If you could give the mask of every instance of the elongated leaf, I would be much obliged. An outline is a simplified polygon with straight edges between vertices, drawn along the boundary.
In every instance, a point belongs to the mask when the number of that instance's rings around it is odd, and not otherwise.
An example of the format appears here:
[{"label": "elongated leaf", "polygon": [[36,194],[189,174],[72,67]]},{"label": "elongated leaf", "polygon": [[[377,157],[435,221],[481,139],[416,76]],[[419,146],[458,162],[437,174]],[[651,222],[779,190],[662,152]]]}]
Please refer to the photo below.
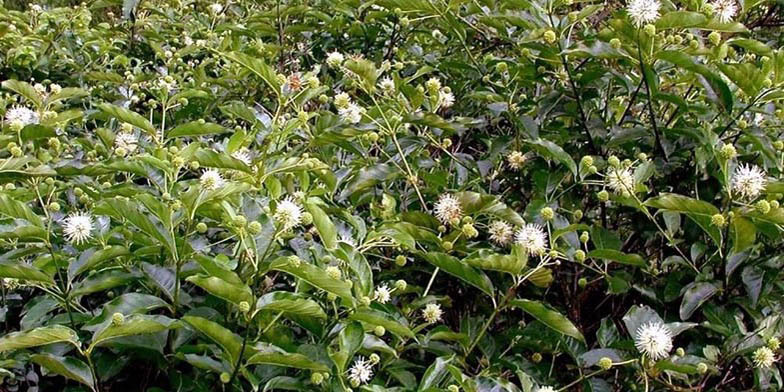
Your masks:
[{"label": "elongated leaf", "polygon": [[745,250],[754,244],[756,237],[756,226],[749,220],[741,216],[736,215],[731,221],[731,234],[733,241],[733,253],[739,253]]},{"label": "elongated leaf", "polygon": [[305,281],[309,284],[320,289],[338,296],[350,303],[354,302],[351,292],[351,285],[343,280],[334,279],[327,275],[326,271],[307,262],[301,261],[298,264],[292,263],[286,257],[281,257],[272,262],[271,268],[277,270],[290,274]]},{"label": "elongated leaf", "polygon": [[454,355],[447,357],[438,357],[428,368],[423,375],[418,388],[417,391],[422,392],[433,390],[449,376],[448,367],[450,363],[454,360]]},{"label": "elongated leaf", "polygon": [[238,305],[241,302],[252,304],[254,300],[251,290],[246,284],[238,285],[227,282],[217,277],[209,277],[198,275],[187,277],[187,281],[188,281],[197,285],[211,294]]},{"label": "elongated leaf", "polygon": [[48,275],[42,271],[32,266],[20,261],[5,261],[0,263],[0,277],[7,278],[18,279],[26,281],[43,283],[45,284],[54,285],[54,280]]},{"label": "elongated leaf", "polygon": [[7,80],[2,82],[2,87],[9,90],[13,91],[22,96],[34,104],[36,108],[40,108],[42,105],[42,99],[41,95],[37,92],[33,86],[26,82],[17,80]]},{"label": "elongated leaf", "polygon": [[575,177],[578,175],[577,166],[571,156],[558,145],[548,140],[540,139],[532,140],[527,141],[539,154],[545,157],[559,162],[565,165],[572,173]]},{"label": "elongated leaf", "polygon": [[527,253],[522,253],[523,258],[515,255],[503,255],[492,252],[488,250],[481,250],[468,256],[465,260],[466,263],[472,266],[482,269],[504,272],[514,275],[519,275],[525,267],[527,263]]},{"label": "elongated leaf", "polygon": [[107,215],[119,220],[126,220],[134,226],[143,232],[159,241],[168,248],[170,252],[174,252],[175,246],[174,242],[169,233],[165,231],[160,227],[154,224],[150,218],[141,212],[143,209],[137,204],[123,198],[115,198],[105,200],[97,205],[94,209],[94,213]]},{"label": "elongated leaf", "polygon": [[364,322],[376,326],[381,325],[387,330],[399,336],[409,338],[413,338],[414,334],[407,326],[402,324],[387,314],[382,312],[370,309],[362,309],[357,311],[350,316],[350,319]]},{"label": "elongated leaf", "polygon": [[88,365],[82,361],[71,357],[65,357],[44,353],[30,356],[30,360],[51,372],[86,385],[95,391],[92,371]]},{"label": "elongated leaf", "polygon": [[27,331],[10,333],[0,338],[0,352],[15,350],[46,345],[54,343],[67,342],[72,344],[78,347],[78,336],[73,330],[67,327],[58,325],[50,326],[40,327]]},{"label": "elongated leaf", "polygon": [[193,316],[185,316],[181,319],[186,322],[200,332],[218,344],[224,351],[227,355],[230,362],[235,364],[242,348],[242,338],[219,324],[201,317]]},{"label": "elongated leaf", "polygon": [[194,156],[202,166],[237,170],[250,173],[251,169],[241,161],[230,156],[224,153],[219,153],[215,151],[206,149],[203,149],[196,152]]},{"label": "elongated leaf", "polygon": [[240,64],[251,71],[262,79],[273,91],[277,95],[279,95],[281,90],[281,84],[277,77],[277,74],[273,68],[264,62],[264,60],[260,58],[255,58],[240,52],[224,53],[223,55],[227,58]]},{"label": "elongated leaf", "polygon": [[308,317],[326,319],[327,315],[318,303],[300,294],[282,291],[267,293],[258,300],[256,307],[259,310],[267,310]]},{"label": "elongated leaf", "polygon": [[706,23],[708,19],[704,14],[696,12],[686,11],[672,11],[664,14],[657,20],[655,25],[657,30],[662,30],[680,28],[698,27]]},{"label": "elongated leaf", "polygon": [[464,263],[452,256],[443,253],[435,252],[429,252],[422,255],[425,260],[444,271],[454,276],[479,289],[483,292],[492,297],[494,290],[493,284],[485,274],[471,266]]},{"label": "elongated leaf", "polygon": [[576,328],[572,322],[560,313],[539,301],[520,299],[510,301],[511,306],[520,308],[544,324],[556,331],[584,342],[585,340],[581,332]]},{"label": "elongated leaf", "polygon": [[145,131],[151,135],[155,135],[156,131],[152,123],[143,116],[139,114],[118,106],[106,103],[98,105],[99,109],[109,115],[118,119],[119,120],[130,124]]},{"label": "elongated leaf", "polygon": [[91,270],[96,267],[105,262],[116,258],[130,254],[129,250],[123,246],[110,246],[108,247],[94,252],[85,252],[81,258],[80,256],[80,262],[83,256],[85,260],[81,263],[74,263],[73,265],[78,267],[71,274],[71,276],[76,276],[84,272]]},{"label": "elongated leaf", "polygon": [[686,215],[697,224],[718,244],[721,236],[717,227],[711,224],[711,217],[719,212],[718,208],[707,202],[676,194],[668,193],[664,193],[656,197],[647,200],[644,204],[651,207],[669,211],[675,211]]},{"label": "elongated leaf", "polygon": [[246,363],[246,364],[251,365],[258,364],[280,366],[298,369],[305,369],[317,372],[328,372],[331,370],[327,366],[319,362],[315,362],[304,355],[295,353],[271,352],[260,352],[250,357]]},{"label": "elongated leaf", "polygon": [[640,255],[624,253],[613,249],[597,249],[588,253],[588,257],[608,260],[624,264],[642,267],[646,266],[645,260]]},{"label": "elongated leaf", "polygon": [[679,313],[681,320],[687,320],[694,312],[700,306],[718,291],[718,288],[710,282],[698,282],[687,289],[683,295],[683,299],[681,304]]},{"label": "elongated leaf", "polygon": [[468,191],[454,193],[454,196],[459,200],[464,213],[473,216],[481,214],[485,214],[518,226],[522,226],[525,222],[515,210],[510,208],[500,200],[497,196]]},{"label": "elongated leaf", "polygon": [[31,208],[24,203],[13,199],[6,195],[0,194],[0,215],[26,220],[32,224],[39,227],[44,227],[42,219],[38,215],[33,212]]},{"label": "elongated leaf", "polygon": [[317,205],[313,202],[305,203],[305,207],[312,216],[314,225],[317,229],[322,242],[327,249],[335,249],[337,245],[337,231],[335,225],[327,214]]},{"label": "elongated leaf", "polygon": [[87,278],[75,285],[73,289],[68,293],[72,297],[77,297],[103,291],[126,284],[137,278],[134,274],[119,270],[109,270],[104,272],[88,276]]},{"label": "elongated leaf", "polygon": [[211,123],[203,123],[199,121],[195,121],[180,125],[171,130],[167,133],[167,137],[172,138],[179,137],[219,134],[230,131],[219,124]]},{"label": "elongated leaf", "polygon": [[93,348],[112,339],[121,337],[134,335],[156,333],[167,329],[174,324],[174,320],[164,316],[158,315],[145,315],[137,314],[126,318],[121,325],[117,325],[110,323],[102,329],[95,332],[88,351],[92,351]]}]

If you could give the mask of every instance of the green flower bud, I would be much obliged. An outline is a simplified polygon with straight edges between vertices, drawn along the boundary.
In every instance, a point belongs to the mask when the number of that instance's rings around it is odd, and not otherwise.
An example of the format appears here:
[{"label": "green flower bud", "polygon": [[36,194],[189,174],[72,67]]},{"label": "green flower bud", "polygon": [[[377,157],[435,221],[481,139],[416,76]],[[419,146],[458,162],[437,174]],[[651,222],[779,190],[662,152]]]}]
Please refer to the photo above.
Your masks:
[{"label": "green flower bud", "polygon": [[780,205],[779,201],[777,200],[771,200],[769,202],[771,209],[778,209]]},{"label": "green flower bud", "polygon": [[22,156],[23,152],[21,148],[17,147],[14,147],[10,149],[11,156],[18,157]]},{"label": "green flower bud", "polygon": [[231,380],[231,376],[230,374],[226,372],[222,372],[220,375],[220,381],[225,384],[229,383]]},{"label": "green flower bud", "polygon": [[541,362],[542,360],[543,359],[541,354],[537,352],[538,353],[534,353],[531,358],[532,362],[537,363]]},{"label": "green flower bud", "polygon": [[766,214],[771,211],[771,207],[768,201],[764,200],[759,200],[761,201],[757,202],[755,206],[756,210],[762,214]]},{"label": "green flower bud", "polygon": [[335,301],[337,299],[337,295],[333,293],[328,293],[327,296],[327,300],[330,301]]},{"label": "green flower bud", "polygon": [[351,378],[350,381],[350,385],[354,388],[358,388],[360,384],[360,380],[356,378]]},{"label": "green flower bud", "polygon": [[780,151],[784,150],[784,141],[778,140],[776,142],[775,140],[772,144],[774,148]]},{"label": "green flower bud", "polygon": [[648,25],[644,26],[644,32],[649,36],[654,36],[656,33],[656,29],[655,25],[651,24],[646,24]]},{"label": "green flower bud", "polygon": [[[553,249],[551,250],[550,250],[548,255],[549,255],[550,258],[555,259],[559,257],[559,254],[557,250]],[[557,261],[556,263],[558,263]]]},{"label": "green flower bud", "polygon": [[262,232],[262,227],[261,223],[257,221],[252,221],[248,226],[248,232],[253,235],[256,235]]},{"label": "green flower bud", "polygon": [[602,202],[605,202],[609,200],[609,193],[605,190],[603,190],[599,192],[598,191],[597,196],[598,200]]},{"label": "green flower bud", "polygon": [[603,370],[609,370],[613,365],[613,360],[608,357],[602,357],[597,363],[598,366]]},{"label": "green flower bud", "polygon": [[581,220],[583,218],[584,214],[582,210],[577,210],[573,212],[574,219],[577,221]]},{"label": "green flower bud", "polygon": [[310,379],[312,384],[316,385],[320,385],[323,382],[324,378],[321,373],[315,372],[311,374],[311,378]]},{"label": "green flower bud", "polygon": [[207,232],[208,228],[207,224],[204,223],[204,222],[200,222],[196,225],[196,229],[199,233],[203,233],[202,234]]},{"label": "green flower bud", "polygon": [[548,207],[543,207],[540,212],[540,216],[545,220],[548,221],[554,218],[554,212],[552,208]]},{"label": "green flower bud", "polygon": [[250,309],[250,307],[249,303],[245,301],[241,301],[238,305],[239,310],[243,313],[247,313]]},{"label": "green flower bud", "polygon": [[589,173],[593,175],[598,173],[598,168],[595,166],[590,166],[588,170]]},{"label": "green flower bud", "polygon": [[721,214],[714,214],[711,218],[711,224],[718,227],[722,227],[726,224],[726,220],[724,216]]},{"label": "green flower bud", "polygon": [[368,140],[372,143],[374,143],[378,141],[379,139],[379,134],[376,132],[369,132],[367,135]]},{"label": "green flower bud", "polygon": [[676,355],[680,357],[686,356],[685,355],[685,350],[683,348],[679,347],[676,350]]},{"label": "green flower bud", "polygon": [[735,147],[731,144],[724,144],[723,146],[722,144],[720,151],[720,155],[723,159],[728,160],[735,158],[737,155],[737,151]]},{"label": "green flower bud", "polygon": [[583,156],[581,159],[581,164],[586,167],[589,167],[593,165],[594,161],[595,160],[591,157],[593,156]]},{"label": "green flower bud", "polygon": [[619,38],[614,38],[610,40],[610,44],[612,48],[617,50],[618,49],[620,48],[622,44]]},{"label": "green flower bud", "polygon": [[313,220],[313,216],[308,212],[303,212],[301,218],[302,224],[304,225],[308,225],[312,224]]},{"label": "green flower bud", "polygon": [[335,266],[329,266],[325,268],[327,275],[328,276],[333,279],[339,280],[341,278],[342,274],[339,268]]},{"label": "green flower bud", "polygon": [[296,255],[292,255],[288,257],[288,263],[295,268],[300,266],[301,263],[301,259]]},{"label": "green flower bud", "polygon": [[406,281],[401,279],[402,280],[397,280],[395,283],[395,288],[400,291],[402,291],[406,290],[407,286],[407,282]]},{"label": "green flower bud", "polygon": [[189,168],[192,170],[198,170],[200,167],[200,163],[197,161],[191,161],[189,164]]},{"label": "green flower bud", "polygon": [[123,325],[125,318],[124,320],[124,315],[121,313],[117,312],[112,314],[111,323],[115,326],[119,326]]},{"label": "green flower bud", "polygon": [[441,233],[445,233],[447,231],[447,227],[443,225],[439,225],[438,230]]},{"label": "green flower bud", "polygon": [[447,241],[443,241],[441,244],[442,248],[447,251],[448,251],[452,250],[453,246],[453,245],[451,242]]},{"label": "green flower bud", "polygon": [[78,197],[83,195],[84,193],[84,191],[80,188],[75,188],[73,192],[74,192],[74,195]]},{"label": "green flower bud", "polygon": [[767,340],[766,345],[769,348],[774,351],[778,350],[780,347],[780,341],[777,337],[772,337]]},{"label": "green flower bud", "polygon": [[478,236],[478,230],[471,224],[466,224],[462,227],[462,231],[465,236],[470,239],[470,238],[474,238]]},{"label": "green flower bud", "polygon": [[714,45],[718,45],[721,41],[721,36],[719,32],[715,31],[713,31],[713,32],[709,34],[708,38],[710,42]]},{"label": "green flower bud", "polygon": [[61,207],[59,203],[55,202],[51,202],[47,207],[48,210],[54,212],[59,211]]},{"label": "green flower bud", "polygon": [[619,158],[617,156],[613,155],[608,158],[608,164],[613,167],[616,168],[620,167],[621,163]]},{"label": "green flower bud", "polygon": [[700,362],[697,366],[697,370],[700,374],[704,374],[708,371],[708,367],[706,363]]},{"label": "green flower bud", "polygon": [[739,119],[737,122],[738,127],[742,129],[744,129],[748,127],[748,122],[744,119]]},{"label": "green flower bud", "polygon": [[548,30],[544,33],[543,37],[545,41],[549,44],[551,44],[555,42],[557,38],[556,34],[553,30]]},{"label": "green flower bud", "polygon": [[244,227],[247,223],[247,219],[245,216],[241,215],[237,215],[233,217],[232,222],[235,226],[240,227]]},{"label": "green flower bud", "polygon": [[699,42],[696,40],[691,40],[689,43],[689,45],[690,49],[695,50],[699,48]]},{"label": "green flower bud", "polygon": [[581,242],[586,243],[588,242],[590,238],[590,234],[586,231],[583,231],[580,236],[579,238]]},{"label": "green flower bud", "polygon": [[587,279],[583,277],[578,280],[578,285],[580,288],[584,288],[586,287],[588,283]]},{"label": "green flower bud", "polygon": [[377,325],[374,329],[374,334],[379,337],[380,337],[384,336],[386,331],[384,327],[380,325]]},{"label": "green flower bud", "polygon": [[584,251],[582,250],[576,250],[574,256],[576,261],[577,260],[578,262],[582,262],[586,259],[586,255]]},{"label": "green flower bud", "polygon": [[368,296],[363,296],[360,300],[360,304],[366,307],[371,305],[372,299]]},{"label": "green flower bud", "polygon": [[458,218],[452,218],[449,222],[451,226],[458,226],[460,223],[460,219]]},{"label": "green flower bud", "polygon": [[445,138],[442,142],[442,147],[445,149],[447,149],[452,146],[452,140],[448,138]]},{"label": "green flower bud", "polygon": [[406,257],[403,255],[397,255],[395,259],[395,264],[398,266],[402,267],[406,265],[407,261]]},{"label": "green flower bud", "polygon": [[495,68],[497,72],[502,73],[506,73],[508,70],[508,65],[504,62],[500,62],[496,64]]},{"label": "green flower bud", "polygon": [[453,384],[451,385],[449,385],[448,390],[450,392],[459,392],[460,390],[460,389],[457,385]]},{"label": "green flower bud", "polygon": [[641,152],[637,154],[637,159],[641,161],[647,161],[648,159],[648,157],[646,153]]}]

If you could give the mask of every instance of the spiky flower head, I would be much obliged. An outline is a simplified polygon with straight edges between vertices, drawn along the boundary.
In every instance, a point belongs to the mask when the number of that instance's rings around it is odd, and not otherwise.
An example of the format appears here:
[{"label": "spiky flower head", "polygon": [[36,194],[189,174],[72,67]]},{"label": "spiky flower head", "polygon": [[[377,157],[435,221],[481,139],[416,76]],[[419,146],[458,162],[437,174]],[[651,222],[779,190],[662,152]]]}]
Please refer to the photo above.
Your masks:
[{"label": "spiky flower head", "polygon": [[738,6],[736,0],[717,0],[712,3],[713,11],[715,15],[717,20],[721,23],[727,23],[732,21],[738,10]]},{"label": "spiky flower head", "polygon": [[455,220],[459,221],[462,217],[462,208],[459,200],[453,194],[442,194],[434,206],[434,213],[437,219],[443,223],[447,224]]},{"label": "spiky flower head", "polygon": [[236,159],[244,163],[245,165],[250,166],[252,163],[252,158],[250,150],[246,148],[242,148],[232,153],[231,157],[232,156],[235,160]]},{"label": "spiky flower head", "polygon": [[767,176],[765,172],[757,166],[745,164],[741,164],[736,169],[734,173],[732,182],[733,190],[745,199],[750,200],[757,198],[764,189],[767,183]]},{"label": "spiky flower head", "polygon": [[519,229],[515,235],[515,242],[520,245],[532,256],[537,255],[542,256],[547,250],[547,236],[541,225],[528,223],[520,229]]},{"label": "spiky flower head", "polygon": [[383,77],[379,83],[379,87],[383,92],[388,94],[394,91],[395,87],[394,81],[391,78],[387,77]]},{"label": "spiky flower head", "polygon": [[768,368],[772,367],[775,361],[775,355],[773,351],[769,348],[763,346],[754,351],[753,356],[753,360],[755,367],[760,368]]},{"label": "spiky flower head", "polygon": [[359,123],[365,110],[360,106],[355,103],[351,102],[346,107],[338,109],[338,113],[343,121],[353,124]]},{"label": "spiky flower head", "polygon": [[610,167],[605,178],[608,187],[612,189],[617,194],[628,196],[634,192],[635,182],[632,172],[628,169]]},{"label": "spiky flower head", "polygon": [[63,232],[66,239],[71,243],[80,244],[87,241],[91,237],[91,233],[93,228],[93,221],[92,216],[88,213],[74,213],[64,219],[63,226]]},{"label": "spiky flower head", "polygon": [[373,363],[367,360],[363,357],[358,357],[348,372],[349,373],[348,378],[352,385],[356,387],[360,385],[368,382],[372,379],[373,373],[373,368],[372,370]]},{"label": "spiky flower head", "polygon": [[5,118],[5,122],[9,124],[18,126],[20,129],[28,125],[33,124],[37,124],[39,121],[39,115],[34,111],[26,107],[17,105],[12,107],[6,111]]},{"label": "spiky flower head", "polygon": [[667,326],[660,322],[651,322],[642,325],[637,330],[634,337],[635,345],[639,351],[654,361],[667,357],[673,346],[672,333]]},{"label": "spiky flower head", "polygon": [[644,25],[655,22],[659,17],[659,11],[662,4],[657,0],[631,0],[627,6],[627,12],[635,26],[639,28]]},{"label": "spiky flower head", "polygon": [[488,232],[490,235],[490,240],[502,246],[508,245],[511,241],[514,234],[512,226],[504,221],[498,220],[491,223],[488,228]]},{"label": "spiky flower head", "polygon": [[448,108],[452,106],[454,104],[455,100],[454,94],[450,91],[447,91],[443,88],[439,94],[440,106],[440,107],[444,108]]},{"label": "spiky flower head", "polygon": [[121,149],[127,153],[131,153],[135,152],[138,147],[138,137],[132,132],[119,132],[115,138],[114,145],[116,149]]},{"label": "spiky flower head", "polygon": [[344,55],[339,52],[335,51],[334,51],[330,53],[329,53],[326,60],[327,65],[333,68],[339,67],[343,62],[345,59]]},{"label": "spiky flower head", "polygon": [[374,296],[375,300],[380,303],[383,304],[387,303],[391,298],[391,291],[386,284],[382,284],[375,289]]},{"label": "spiky flower head", "polygon": [[203,190],[210,191],[222,188],[226,182],[217,169],[209,169],[204,171],[200,178],[200,184]]},{"label": "spiky flower head", "polygon": [[426,305],[422,312],[423,317],[427,323],[435,323],[441,320],[443,313],[439,304],[432,303]]},{"label": "spiky flower head", "polygon": [[287,197],[287,198],[278,203],[276,210],[273,216],[273,219],[280,224],[283,231],[287,231],[295,227],[301,223],[303,212],[301,206],[294,201],[291,197]]},{"label": "spiky flower head", "polygon": [[518,151],[511,151],[507,156],[507,161],[510,167],[514,170],[520,170],[523,166],[527,160],[527,158],[522,152]]}]

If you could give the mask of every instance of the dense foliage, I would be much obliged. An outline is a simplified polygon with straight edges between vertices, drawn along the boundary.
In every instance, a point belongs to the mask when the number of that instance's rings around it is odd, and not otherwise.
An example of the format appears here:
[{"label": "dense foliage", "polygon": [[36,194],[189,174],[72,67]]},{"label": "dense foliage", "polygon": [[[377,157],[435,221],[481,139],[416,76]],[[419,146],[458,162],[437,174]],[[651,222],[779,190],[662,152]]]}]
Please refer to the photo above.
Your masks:
[{"label": "dense foliage", "polygon": [[561,0],[300,0],[209,2],[198,0],[97,0],[86,3],[21,4],[10,0],[0,10],[0,114],[0,289],[0,378],[2,391],[421,391],[476,392],[781,390],[784,386],[780,366],[784,280],[784,181],[784,67],[782,2],[759,0],[630,0],[626,3]]}]

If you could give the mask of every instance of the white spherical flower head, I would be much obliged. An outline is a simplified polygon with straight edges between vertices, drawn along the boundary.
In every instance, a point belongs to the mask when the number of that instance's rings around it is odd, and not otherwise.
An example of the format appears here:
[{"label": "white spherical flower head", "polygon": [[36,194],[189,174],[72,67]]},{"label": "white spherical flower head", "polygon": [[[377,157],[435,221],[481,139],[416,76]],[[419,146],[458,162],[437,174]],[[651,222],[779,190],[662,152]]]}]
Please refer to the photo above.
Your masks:
[{"label": "white spherical flower head", "polygon": [[344,55],[339,52],[335,51],[334,51],[330,53],[329,53],[326,60],[327,65],[334,68],[340,66],[343,62],[345,59]]},{"label": "white spherical flower head", "polygon": [[388,77],[384,77],[379,83],[379,88],[384,92],[388,94],[394,91],[395,87],[394,81],[390,78]]},{"label": "white spherical flower head", "polygon": [[373,364],[369,361],[362,357],[358,357],[348,372],[348,376],[349,380],[352,384],[359,385],[364,384],[370,381],[373,376],[373,372],[372,368]]},{"label": "white spherical flower head", "polygon": [[338,113],[343,121],[353,124],[359,123],[362,119],[362,115],[364,112],[364,108],[352,102],[347,105],[346,107],[338,109]]},{"label": "white spherical flower head", "polygon": [[503,246],[508,245],[511,241],[514,234],[512,226],[506,222],[498,220],[491,223],[488,228],[488,232],[490,235],[490,240],[494,242],[499,245]]},{"label": "white spherical flower head", "polygon": [[214,3],[209,6],[209,8],[210,12],[214,14],[218,14],[223,10],[223,6],[220,4],[218,3]]},{"label": "white spherical flower head", "polygon": [[540,392],[556,392],[556,390],[554,387],[550,386],[541,386],[535,391]]},{"label": "white spherical flower head", "polygon": [[455,100],[453,93],[442,90],[439,95],[440,101],[440,106],[444,108],[448,108],[450,107],[454,104]]},{"label": "white spherical flower head", "polygon": [[87,241],[91,237],[91,233],[93,228],[93,220],[90,214],[86,213],[74,213],[64,219],[63,226],[63,232],[66,239],[71,243],[80,244]]},{"label": "white spherical flower head", "polygon": [[238,160],[249,166],[252,164],[252,157],[250,152],[247,148],[243,148],[236,151],[231,155],[233,158]]},{"label": "white spherical flower head", "polygon": [[422,311],[423,317],[427,323],[431,324],[440,321],[443,313],[439,304],[435,304],[431,303],[426,305]]},{"label": "white spherical flower head", "polygon": [[282,230],[287,231],[295,227],[301,223],[303,212],[301,207],[290,197],[287,198],[279,202],[273,217],[274,220],[280,224]]},{"label": "white spherical flower head", "polygon": [[391,291],[386,284],[381,284],[383,285],[378,286],[375,290],[374,296],[376,301],[382,304],[387,303],[391,298]]},{"label": "white spherical flower head", "polygon": [[211,169],[204,171],[200,178],[200,184],[204,190],[209,191],[215,190],[220,188],[224,186],[226,182],[219,172],[215,169]]},{"label": "white spherical flower head", "polygon": [[518,151],[511,151],[507,156],[507,160],[510,166],[513,170],[517,170],[521,169],[526,162],[527,158],[522,152]]},{"label": "white spherical flower head", "polygon": [[635,183],[634,177],[632,173],[629,169],[622,169],[609,167],[605,178],[608,186],[617,194],[629,194],[634,193]]},{"label": "white spherical flower head", "polygon": [[673,347],[673,337],[669,328],[660,322],[652,322],[641,325],[637,330],[634,337],[635,345],[639,351],[654,361],[661,359],[666,358]]},{"label": "white spherical flower head", "polygon": [[657,0],[631,0],[627,6],[627,12],[632,20],[633,24],[638,27],[654,22],[659,18],[659,11],[662,4]]},{"label": "white spherical flower head", "polygon": [[516,232],[515,239],[516,243],[522,246],[530,255],[535,256],[537,255],[542,256],[547,250],[547,236],[541,225],[535,224],[527,224]]},{"label": "white spherical flower head", "polygon": [[435,204],[434,207],[434,213],[437,219],[443,223],[447,224],[454,220],[458,220],[462,218],[462,208],[459,200],[454,196],[450,194],[443,194]]},{"label": "white spherical flower head", "polygon": [[19,124],[23,127],[32,124],[37,124],[39,121],[39,115],[34,111],[23,106],[14,106],[6,111],[5,118],[6,123],[11,124],[15,123]]},{"label": "white spherical flower head", "polygon": [[765,171],[756,166],[752,165],[740,164],[736,169],[733,176],[732,186],[734,191],[744,198],[750,200],[757,198],[764,189],[767,183],[767,176]]},{"label": "white spherical flower head", "polygon": [[138,147],[138,137],[134,133],[130,132],[119,132],[115,138],[114,146],[118,149],[124,149],[126,152],[131,153],[135,152]]},{"label": "white spherical flower head", "polygon": [[755,367],[760,368],[768,368],[772,367],[775,361],[775,354],[770,348],[766,347],[761,347],[754,351],[753,356],[753,360]]},{"label": "white spherical flower head", "polygon": [[735,0],[717,0],[710,4],[712,4],[715,16],[719,22],[723,23],[727,23],[732,21],[738,10],[738,6]]}]

